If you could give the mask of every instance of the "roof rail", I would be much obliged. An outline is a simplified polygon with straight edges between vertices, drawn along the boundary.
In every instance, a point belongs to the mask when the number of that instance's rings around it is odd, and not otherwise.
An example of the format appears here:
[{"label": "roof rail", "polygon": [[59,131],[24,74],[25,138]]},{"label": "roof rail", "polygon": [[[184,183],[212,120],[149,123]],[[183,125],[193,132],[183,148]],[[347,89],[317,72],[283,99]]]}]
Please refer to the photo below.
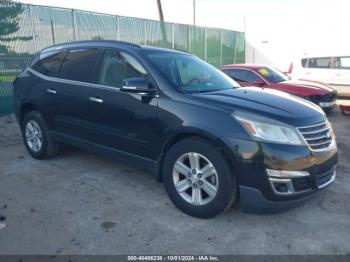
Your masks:
[{"label": "roof rail", "polygon": [[83,40],[79,41],[74,41],[61,43],[54,45],[49,46],[41,50],[44,51],[57,47],[67,46],[70,45],[86,43],[108,43],[123,44],[132,46],[141,48],[141,45],[128,42],[124,41],[114,40]]}]

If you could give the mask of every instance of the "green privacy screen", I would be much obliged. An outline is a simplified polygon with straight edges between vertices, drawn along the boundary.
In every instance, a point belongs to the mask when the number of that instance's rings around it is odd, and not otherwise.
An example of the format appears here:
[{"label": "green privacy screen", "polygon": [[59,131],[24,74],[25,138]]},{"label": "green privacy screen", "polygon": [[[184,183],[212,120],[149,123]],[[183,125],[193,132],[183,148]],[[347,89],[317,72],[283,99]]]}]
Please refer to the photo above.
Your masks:
[{"label": "green privacy screen", "polygon": [[135,18],[110,15],[69,9],[22,4],[4,0],[0,0],[0,116],[13,112],[12,83],[15,77],[27,63],[35,52],[51,45],[70,41],[99,39],[120,40],[133,43],[182,50],[193,54],[217,67],[224,64],[235,63],[244,63],[245,54],[244,33],[226,30],[192,26],[183,24],[163,23],[157,21]]}]

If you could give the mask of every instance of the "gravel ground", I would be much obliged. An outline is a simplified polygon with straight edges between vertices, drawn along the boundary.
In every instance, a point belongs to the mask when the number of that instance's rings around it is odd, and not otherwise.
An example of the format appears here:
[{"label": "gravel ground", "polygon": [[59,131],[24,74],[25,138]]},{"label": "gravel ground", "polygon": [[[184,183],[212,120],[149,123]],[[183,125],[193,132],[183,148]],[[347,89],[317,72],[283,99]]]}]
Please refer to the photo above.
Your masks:
[{"label": "gravel ground", "polygon": [[350,254],[350,135],[350,117],[343,116],[337,111],[328,116],[337,134],[340,159],[337,171],[337,178],[331,187],[302,206],[281,214],[266,216],[242,213],[239,209],[233,209],[213,219],[203,220],[190,217],[177,210],[168,198],[162,184],[158,183],[152,175],[132,166],[125,166],[110,160],[72,148],[65,148],[59,156],[49,160],[41,161],[32,159],[26,151],[22,142],[18,126],[13,117],[4,117],[0,119],[0,216],[0,223],[5,223],[6,227],[0,230],[0,254],[170,254],[335,254]]}]

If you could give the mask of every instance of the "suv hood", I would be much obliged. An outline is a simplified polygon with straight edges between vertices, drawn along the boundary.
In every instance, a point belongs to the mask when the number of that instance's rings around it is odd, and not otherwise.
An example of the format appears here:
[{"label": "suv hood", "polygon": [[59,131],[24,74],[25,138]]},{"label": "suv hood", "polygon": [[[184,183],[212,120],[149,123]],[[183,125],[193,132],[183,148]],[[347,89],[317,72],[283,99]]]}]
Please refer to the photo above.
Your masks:
[{"label": "suv hood", "polygon": [[267,88],[263,89],[254,87],[242,87],[242,88],[223,90],[214,92],[193,94],[193,97],[204,106],[213,106],[231,113],[235,111],[239,111],[251,113],[271,118],[296,127],[317,124],[326,120],[325,115],[321,108],[306,100],[286,93]]},{"label": "suv hood", "polygon": [[334,91],[331,87],[323,83],[314,81],[304,80],[300,80],[292,79],[283,82],[275,83],[271,84],[270,87],[282,91],[294,94],[300,96],[322,95],[324,95]]}]

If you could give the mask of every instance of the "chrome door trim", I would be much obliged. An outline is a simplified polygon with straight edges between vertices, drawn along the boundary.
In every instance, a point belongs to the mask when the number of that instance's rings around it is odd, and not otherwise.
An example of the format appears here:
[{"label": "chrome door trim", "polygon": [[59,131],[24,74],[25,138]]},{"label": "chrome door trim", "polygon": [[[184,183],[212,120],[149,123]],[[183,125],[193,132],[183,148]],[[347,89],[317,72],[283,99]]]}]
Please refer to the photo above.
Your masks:
[{"label": "chrome door trim", "polygon": [[28,71],[32,73],[38,77],[47,81],[63,83],[75,85],[90,87],[96,88],[109,90],[114,91],[120,91],[120,88],[107,86],[98,84],[90,83],[83,82],[79,81],[64,79],[59,78],[55,77],[46,76],[29,67],[28,66]]}]

